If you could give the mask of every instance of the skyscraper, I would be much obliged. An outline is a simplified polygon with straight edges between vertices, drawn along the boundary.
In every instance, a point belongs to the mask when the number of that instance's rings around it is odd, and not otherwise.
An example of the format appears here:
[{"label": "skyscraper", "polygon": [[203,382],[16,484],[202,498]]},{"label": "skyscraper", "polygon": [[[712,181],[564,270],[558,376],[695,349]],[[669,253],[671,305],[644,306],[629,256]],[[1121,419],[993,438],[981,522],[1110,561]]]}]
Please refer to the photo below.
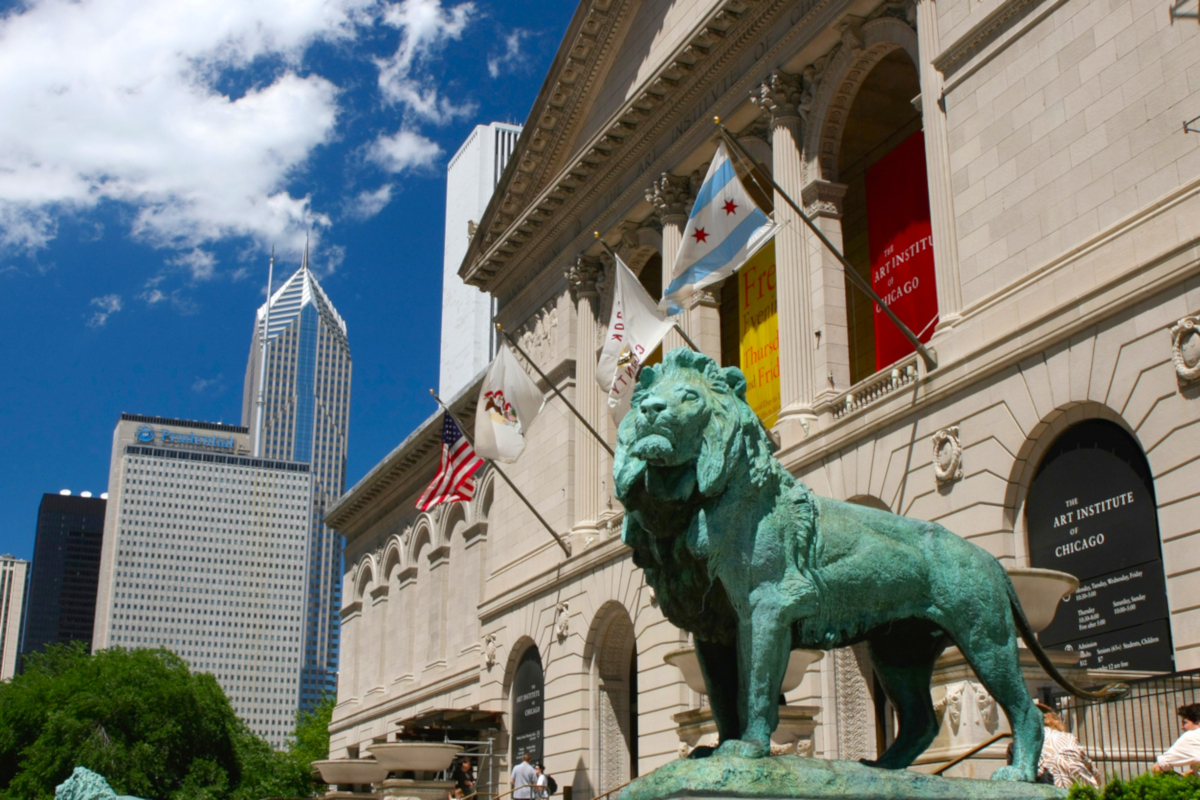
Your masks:
[{"label": "skyscraper", "polygon": [[292,730],[298,701],[305,610],[307,550],[311,485],[308,463],[251,457],[246,427],[123,413],[114,433],[98,592],[94,592],[96,607],[93,648],[168,648],[186,661],[192,670],[213,673],[248,727],[280,748]]},{"label": "skyscraper", "polygon": [[12,678],[15,673],[17,666],[26,596],[29,562],[6,555],[0,555],[0,681]]},{"label": "skyscraper", "polygon": [[[242,420],[249,427],[253,452],[267,458],[311,463],[312,489],[308,525],[305,618],[299,706],[309,709],[323,694],[336,692],[342,564],[342,536],[324,526],[324,510],[344,491],[351,371],[351,358],[346,325],[308,268],[307,252],[302,266],[258,309],[246,374]],[[257,430],[260,402],[262,430]]]},{"label": "skyscraper", "polygon": [[91,645],[92,639],[107,499],[81,495],[44,494],[39,509],[21,654],[31,653],[51,643],[81,641]]}]

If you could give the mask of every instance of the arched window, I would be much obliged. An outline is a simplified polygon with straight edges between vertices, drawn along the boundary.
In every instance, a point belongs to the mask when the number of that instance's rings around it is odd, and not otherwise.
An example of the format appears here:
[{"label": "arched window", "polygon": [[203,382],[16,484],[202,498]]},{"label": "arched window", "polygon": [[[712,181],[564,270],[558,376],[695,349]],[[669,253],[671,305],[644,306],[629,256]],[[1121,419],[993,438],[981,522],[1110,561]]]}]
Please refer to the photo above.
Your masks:
[{"label": "arched window", "polygon": [[1070,427],[1048,448],[1035,475],[1025,507],[1031,566],[1069,572],[1080,580],[1079,590],[1063,602],[1052,624],[1038,635],[1044,645],[1080,652],[1080,665],[1095,669],[1124,669],[1170,671],[1174,669],[1166,590],[1152,474],[1139,443],[1118,424],[1095,418]]}]

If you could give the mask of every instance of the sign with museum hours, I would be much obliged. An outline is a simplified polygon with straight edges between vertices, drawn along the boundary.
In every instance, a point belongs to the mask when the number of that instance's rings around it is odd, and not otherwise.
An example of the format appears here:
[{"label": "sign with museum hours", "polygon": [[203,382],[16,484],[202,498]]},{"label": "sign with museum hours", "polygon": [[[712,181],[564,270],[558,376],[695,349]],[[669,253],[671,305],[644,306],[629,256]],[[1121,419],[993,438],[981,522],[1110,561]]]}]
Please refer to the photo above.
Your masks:
[{"label": "sign with museum hours", "polygon": [[542,756],[544,721],[544,676],[540,655],[535,647],[530,647],[524,653],[517,668],[511,691],[513,702],[512,731],[514,763],[519,762],[527,752],[531,755],[533,763],[540,763]]},{"label": "sign with museum hours", "polygon": [[780,409],[779,337],[778,333],[776,291],[775,242],[771,241],[745,263],[735,275],[738,285],[739,318],[740,366],[747,380],[746,398],[748,403],[765,425],[773,425]]},{"label": "sign with museum hours", "polygon": [[[865,171],[865,180],[871,284],[876,294],[924,343],[932,337],[938,321],[938,310],[923,132],[916,132]],[[876,371],[889,366],[916,349],[877,305],[874,316]]]}]

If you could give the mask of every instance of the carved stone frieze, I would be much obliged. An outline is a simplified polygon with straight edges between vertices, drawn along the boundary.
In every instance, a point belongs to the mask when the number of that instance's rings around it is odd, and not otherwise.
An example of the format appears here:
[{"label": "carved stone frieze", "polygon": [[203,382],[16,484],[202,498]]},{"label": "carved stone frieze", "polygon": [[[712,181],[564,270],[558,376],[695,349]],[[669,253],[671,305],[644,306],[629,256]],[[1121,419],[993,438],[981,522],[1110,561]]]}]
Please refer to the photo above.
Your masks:
[{"label": "carved stone frieze", "polygon": [[1179,380],[1186,383],[1200,379],[1200,315],[1185,317],[1179,320],[1170,328],[1173,363]]},{"label": "carved stone frieze", "polygon": [[544,307],[529,318],[517,331],[515,337],[524,351],[540,366],[544,367],[549,365],[553,356],[558,324],[558,312],[555,304]]},{"label": "carved stone frieze", "polygon": [[692,182],[690,176],[679,176],[664,172],[660,179],[654,182],[651,188],[646,191],[646,200],[653,205],[662,223],[678,223],[686,219],[694,199],[691,187]]},{"label": "carved stone frieze", "polygon": [[945,485],[963,478],[962,453],[958,426],[950,426],[936,432],[932,438],[932,444],[933,456],[932,461],[936,478],[939,485]]}]

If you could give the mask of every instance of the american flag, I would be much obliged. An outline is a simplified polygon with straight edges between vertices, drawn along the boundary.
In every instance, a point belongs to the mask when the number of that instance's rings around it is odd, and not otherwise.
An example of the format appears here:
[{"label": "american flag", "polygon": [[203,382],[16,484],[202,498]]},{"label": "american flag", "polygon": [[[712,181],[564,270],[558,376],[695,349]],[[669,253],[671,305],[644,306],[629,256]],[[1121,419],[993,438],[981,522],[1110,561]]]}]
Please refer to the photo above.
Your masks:
[{"label": "american flag", "polygon": [[473,475],[484,463],[459,428],[450,414],[445,414],[443,425],[441,459],[438,473],[416,503],[418,510],[427,511],[441,503],[450,502],[468,501],[472,498],[475,487]]}]

